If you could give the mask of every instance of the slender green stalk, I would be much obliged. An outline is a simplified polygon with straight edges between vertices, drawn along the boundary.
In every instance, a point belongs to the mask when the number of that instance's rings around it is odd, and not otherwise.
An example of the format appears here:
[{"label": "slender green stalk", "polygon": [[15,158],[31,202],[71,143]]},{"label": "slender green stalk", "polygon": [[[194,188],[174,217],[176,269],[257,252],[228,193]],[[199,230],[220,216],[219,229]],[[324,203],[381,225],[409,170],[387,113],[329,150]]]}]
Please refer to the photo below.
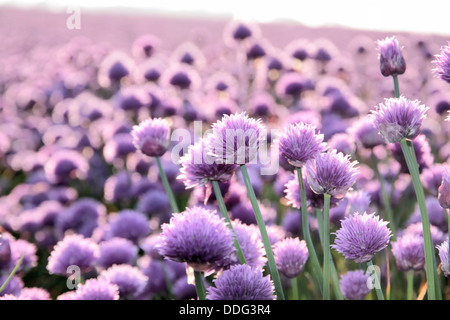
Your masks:
[{"label": "slender green stalk", "polygon": [[425,197],[423,188],[420,177],[417,161],[415,155],[414,148],[410,140],[404,139],[400,141],[402,149],[413,183],[414,187],[420,210],[422,224],[425,249],[425,259],[427,283],[428,300],[435,300],[436,298],[435,261],[433,242],[432,242],[429,219],[425,202]]},{"label": "slender green stalk", "polygon": [[291,279],[292,292],[292,296],[293,300],[299,300],[299,296],[298,285],[297,277],[295,277]]},{"label": "slender green stalk", "polygon": [[205,286],[203,280],[203,273],[200,271],[194,271],[195,281],[196,290],[198,297],[199,300],[206,300],[206,291]]},{"label": "slender green stalk", "polygon": [[398,80],[398,76],[395,73],[393,76],[392,74],[394,86],[394,93],[396,98],[399,98],[400,96],[399,84]]},{"label": "slender green stalk", "polygon": [[322,237],[323,245],[323,252],[324,250],[323,259],[323,300],[330,300],[330,262],[331,258],[330,243],[330,235],[329,216],[330,202],[331,196],[325,192],[324,197],[323,224],[323,239]]},{"label": "slender green stalk", "polygon": [[372,149],[371,155],[373,167],[373,169],[379,181],[382,195],[382,198],[386,214],[387,221],[391,221],[389,225],[392,231],[393,236],[391,241],[395,241],[396,229],[395,222],[393,218],[392,207],[391,209],[390,199],[386,191],[385,186],[385,182],[379,171],[378,166],[378,160]]},{"label": "slender green stalk", "polygon": [[409,270],[407,273],[407,300],[413,300],[413,296],[414,290],[413,291],[414,283],[414,270]]},{"label": "slender green stalk", "polygon": [[168,196],[172,211],[177,214],[179,211],[178,205],[167,178],[162,166],[160,157],[155,157],[158,166],[159,172],[163,185]]},{"label": "slender green stalk", "polygon": [[234,236],[234,246],[235,246],[238,257],[241,264],[246,264],[246,260],[243,253],[242,248],[241,248],[236,236],[230,219],[222,196],[220,188],[217,181],[212,181],[212,184],[214,191],[219,207],[221,213],[227,223],[228,226],[232,232]]},{"label": "slender green stalk", "polygon": [[14,268],[11,272],[7,279],[6,280],[0,288],[0,293],[2,292],[12,278],[15,274],[17,271],[17,270],[21,264],[23,259],[25,255],[25,252],[24,252],[21,257],[16,264]]},{"label": "slender green stalk", "polygon": [[323,292],[323,276],[320,264],[312,241],[309,227],[308,216],[306,195],[305,188],[303,180],[302,172],[302,168],[298,166],[297,170],[297,174],[299,182],[301,197],[301,223],[303,235],[308,249],[309,255],[309,259],[311,262],[313,267],[313,271],[316,279],[319,284],[320,291]]},{"label": "slender green stalk", "polygon": [[[381,288],[381,284],[380,283],[378,274],[375,272],[374,271],[375,281],[374,285],[376,292],[376,293],[378,300],[384,300],[384,297],[383,292]],[[368,268],[370,268],[371,270],[375,270],[373,266],[372,260],[370,260],[367,262]]]},{"label": "slender green stalk", "polygon": [[[339,279],[335,265],[331,255],[330,256],[331,278],[334,291],[337,299],[340,300],[344,300],[343,294],[342,293],[340,289],[339,280]],[[318,224],[319,231],[320,243],[322,243],[323,235],[323,217],[322,212],[320,209],[316,209],[316,216]]]},{"label": "slender green stalk", "polygon": [[279,300],[285,300],[284,295],[280,277],[278,271],[275,260],[272,248],[267,232],[265,225],[254,190],[249,177],[247,169],[245,164],[240,165],[243,178],[247,191],[249,198],[250,199],[261,235],[265,250],[271,276],[274,283],[276,293]]}]

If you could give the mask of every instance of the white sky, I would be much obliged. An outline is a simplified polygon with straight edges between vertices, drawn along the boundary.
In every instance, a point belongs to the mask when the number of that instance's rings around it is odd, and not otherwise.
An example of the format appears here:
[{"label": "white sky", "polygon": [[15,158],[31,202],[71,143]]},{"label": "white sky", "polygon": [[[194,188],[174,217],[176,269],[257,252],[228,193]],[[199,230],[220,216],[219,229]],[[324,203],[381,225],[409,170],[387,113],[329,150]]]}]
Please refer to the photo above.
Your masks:
[{"label": "white sky", "polygon": [[214,16],[218,15],[262,22],[289,20],[298,21],[309,26],[338,25],[364,29],[390,31],[406,31],[450,35],[450,0],[428,0],[424,1],[408,0],[314,0],[307,1],[295,0],[215,0],[108,0],[104,1],[86,0],[45,1],[31,0],[0,0],[0,4],[27,5],[41,4],[50,7],[58,7],[63,9],[73,5],[85,8],[106,8],[117,7],[121,9],[139,9],[139,13],[145,10],[152,12],[166,12],[180,14],[195,14],[202,13]]}]

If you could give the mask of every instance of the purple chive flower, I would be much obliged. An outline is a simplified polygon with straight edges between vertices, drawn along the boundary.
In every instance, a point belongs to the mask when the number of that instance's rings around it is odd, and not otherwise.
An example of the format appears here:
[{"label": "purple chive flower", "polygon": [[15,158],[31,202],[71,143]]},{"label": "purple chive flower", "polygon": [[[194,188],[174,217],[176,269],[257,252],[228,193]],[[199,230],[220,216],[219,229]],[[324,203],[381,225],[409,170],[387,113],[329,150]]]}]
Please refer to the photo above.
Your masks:
[{"label": "purple chive flower", "polygon": [[151,57],[154,53],[156,49],[160,46],[161,42],[159,38],[152,34],[145,34],[140,36],[133,41],[131,50],[134,57],[139,58],[146,59]]},{"label": "purple chive flower", "polygon": [[438,189],[438,199],[441,206],[446,209],[450,208],[450,168],[446,165],[444,171],[442,175],[442,180],[441,184]]},{"label": "purple chive flower", "polygon": [[449,83],[450,83],[450,41],[448,41],[446,46],[442,46],[441,49],[440,54],[436,55],[435,56],[435,60],[432,62],[435,66],[434,70],[433,68],[433,73],[438,77],[443,80]]},{"label": "purple chive flower", "polygon": [[418,100],[410,100],[401,95],[399,98],[391,98],[385,99],[385,103],[381,103],[372,110],[369,116],[372,120],[374,125],[388,143],[400,142],[404,138],[412,140],[417,137],[420,133],[422,122],[426,117],[426,113],[429,108],[424,105]]},{"label": "purple chive flower", "polygon": [[395,258],[398,269],[402,271],[414,270],[417,271],[423,269],[425,265],[425,257],[424,242],[423,237],[419,236],[415,234],[406,232],[394,242],[392,244],[392,252]]},{"label": "purple chive flower", "polygon": [[133,142],[138,150],[144,154],[150,157],[155,157],[162,156],[167,150],[169,146],[170,125],[167,120],[160,118],[150,118],[145,120],[138,125],[133,126],[131,134],[133,138]]},{"label": "purple chive flower", "polygon": [[185,262],[195,270],[202,271],[213,269],[225,264],[236,254],[233,244],[232,234],[224,219],[219,217],[215,211],[210,210],[199,207],[187,208],[185,212],[173,214],[170,223],[166,223],[162,225],[161,241],[158,246],[160,254],[171,260],[179,262]]},{"label": "purple chive flower", "polygon": [[86,280],[85,284],[81,284],[77,289],[74,296],[74,300],[119,300],[119,287],[105,279],[99,278],[95,278]]},{"label": "purple chive flower", "polygon": [[366,296],[370,293],[370,289],[366,282],[369,280],[369,275],[362,270],[355,270],[353,271],[348,271],[346,274],[342,275],[339,283],[343,295],[346,300],[364,300]]},{"label": "purple chive flower", "polygon": [[64,239],[58,242],[53,249],[48,260],[47,269],[51,275],[52,274],[67,275],[67,268],[72,265],[78,266],[81,270],[86,271],[90,269],[93,266],[97,259],[99,254],[99,247],[94,241],[89,238],[84,238],[83,236],[76,234],[64,236]]},{"label": "purple chive flower", "polygon": [[18,262],[23,254],[25,254],[21,264],[18,269],[18,272],[26,272],[33,268],[33,267],[37,266],[38,259],[37,254],[37,248],[35,244],[23,239],[18,239],[10,242],[11,254],[10,264],[8,268],[11,272],[15,266]]},{"label": "purple chive flower", "polygon": [[111,217],[110,224],[110,230],[112,237],[118,237],[127,239],[135,243],[139,240],[145,238],[151,231],[148,219],[146,215],[138,211],[133,210],[129,209],[124,209],[119,212],[115,216]]},{"label": "purple chive flower", "polygon": [[288,124],[280,136],[279,145],[279,149],[282,156],[292,165],[296,167],[303,167],[307,161],[313,159],[322,152],[326,151],[327,147],[323,140],[323,135],[316,133],[316,127],[311,124],[307,124],[300,122],[301,123]]},{"label": "purple chive flower", "polygon": [[380,70],[383,76],[387,77],[393,75],[398,75],[403,74],[406,70],[406,63],[402,52],[402,48],[399,43],[397,39],[393,36],[394,37],[387,37],[382,40],[378,40],[378,48],[380,64]]},{"label": "purple chive flower", "polygon": [[306,263],[309,257],[309,253],[305,241],[298,238],[285,238],[276,243],[274,250],[274,254],[277,267],[286,277],[290,278],[294,278],[298,276],[303,270]]},{"label": "purple chive flower", "polygon": [[180,175],[176,178],[183,181],[187,189],[208,184],[211,181],[215,181],[224,182],[229,181],[237,169],[237,165],[231,164],[217,163],[217,159],[210,154],[211,138],[201,139],[189,147],[186,154],[181,157],[180,162],[181,166],[180,171]]},{"label": "purple chive flower", "polygon": [[326,193],[339,199],[345,196],[345,195],[349,189],[355,182],[359,172],[359,168],[354,166],[359,162],[356,161],[350,162],[349,155],[344,156],[342,153],[332,150],[331,152],[321,153],[315,159],[309,160],[306,164],[307,180],[310,187],[316,194],[324,194]]},{"label": "purple chive flower", "polygon": [[273,300],[277,297],[274,294],[274,286],[268,275],[263,277],[261,270],[247,265],[235,265],[224,271],[222,275],[218,276],[214,281],[214,286],[209,287],[207,290],[207,300]]},{"label": "purple chive flower", "polygon": [[123,264],[121,265],[114,265],[100,273],[99,278],[104,279],[113,284],[117,285],[119,289],[119,294],[121,299],[132,299],[137,297],[144,289],[149,278],[141,272],[138,268],[127,264]]},{"label": "purple chive flower", "polygon": [[260,119],[256,120],[247,116],[245,112],[229,115],[225,115],[218,121],[212,125],[211,143],[212,153],[217,159],[218,163],[235,164],[241,165],[251,162],[256,159],[258,149],[265,140],[265,128],[262,124]]},{"label": "purple chive flower", "polygon": [[85,178],[89,169],[89,166],[87,161],[83,155],[77,151],[73,150],[58,150],[52,154],[44,166],[44,170],[47,178],[50,182],[55,184],[62,183],[66,183],[73,179],[80,179]]},{"label": "purple chive flower", "polygon": [[450,269],[449,250],[449,244],[447,240],[440,245],[436,246],[439,252],[439,256],[441,261],[441,269],[443,272],[445,277],[450,277]]},{"label": "purple chive flower", "polygon": [[304,76],[298,72],[294,71],[290,71],[281,75],[277,82],[275,87],[276,93],[279,98],[286,99],[292,98],[293,99],[298,99],[301,94],[306,90],[309,89],[309,85],[307,81]]},{"label": "purple chive flower", "polygon": [[172,290],[174,295],[177,300],[193,300],[197,299],[196,286],[188,282],[187,277],[188,276],[184,276],[179,278],[175,281],[175,282],[172,287]]},{"label": "purple chive flower", "polygon": [[[0,296],[3,296],[8,294],[10,295],[19,296],[22,289],[23,289],[24,285],[24,284],[21,278],[16,275],[13,275],[7,285],[5,286],[3,290],[0,294]],[[6,281],[9,276],[9,274],[5,274],[1,276],[0,277],[0,282],[2,286]]]},{"label": "purple chive flower", "polygon": [[350,129],[350,131],[354,136],[356,143],[362,145],[364,148],[371,149],[379,145],[384,145],[385,141],[378,131],[374,126],[370,118],[366,117],[361,117],[360,119],[355,121]]},{"label": "purple chive flower", "polygon": [[[400,234],[400,235],[408,233],[408,234],[412,234],[417,237],[422,237],[423,239],[423,228],[421,222],[421,220],[416,219],[417,222],[410,223]],[[436,245],[443,242],[447,238],[446,234],[437,227],[435,225],[431,224],[430,226],[430,230],[433,244]],[[417,213],[415,218],[419,218],[420,219],[420,214],[418,217]]]},{"label": "purple chive flower", "polygon": [[446,168],[444,164],[437,163],[433,163],[432,165],[427,168],[424,168],[420,176],[422,184],[427,191],[433,196],[437,197],[439,193],[439,188],[442,184],[444,172],[445,172]]},{"label": "purple chive flower", "polygon": [[[286,183],[284,191],[288,206],[289,204],[296,208],[301,208],[301,200],[299,183],[298,179],[296,175],[292,175],[291,179]],[[317,208],[323,208],[324,204],[324,199],[323,195],[315,193],[310,187],[305,172],[303,178],[305,188],[307,203],[308,207]],[[341,199],[339,199],[334,196],[332,196],[330,200],[330,208],[333,208],[337,206]]]},{"label": "purple chive flower", "polygon": [[24,287],[26,288],[22,288],[19,297],[20,300],[51,300],[51,298],[50,293],[46,290],[42,288],[36,287]]},{"label": "purple chive flower", "polygon": [[113,238],[104,241],[99,244],[99,256],[97,261],[97,265],[105,270],[115,264],[133,264],[138,255],[138,247],[134,243],[127,239],[123,238]]},{"label": "purple chive flower", "polygon": [[365,212],[363,214],[355,213],[341,221],[341,228],[337,230],[336,234],[335,244],[330,247],[332,247],[344,255],[346,259],[351,259],[358,263],[366,262],[372,259],[375,254],[383,249],[388,245],[391,234],[390,229],[386,226],[389,222],[385,222],[373,213],[369,214]]}]

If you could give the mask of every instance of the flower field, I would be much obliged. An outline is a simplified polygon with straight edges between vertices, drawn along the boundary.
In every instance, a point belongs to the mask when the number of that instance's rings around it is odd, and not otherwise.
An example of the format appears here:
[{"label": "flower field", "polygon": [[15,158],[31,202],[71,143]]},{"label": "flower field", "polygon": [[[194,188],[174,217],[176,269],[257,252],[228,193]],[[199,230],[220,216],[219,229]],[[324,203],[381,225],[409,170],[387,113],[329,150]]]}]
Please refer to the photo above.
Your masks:
[{"label": "flower field", "polygon": [[258,24],[242,20],[213,21],[81,12],[56,13],[0,7],[0,133],[0,300],[450,300],[449,218],[450,198],[450,38],[435,35],[375,32],[327,28],[309,28],[292,24]]}]

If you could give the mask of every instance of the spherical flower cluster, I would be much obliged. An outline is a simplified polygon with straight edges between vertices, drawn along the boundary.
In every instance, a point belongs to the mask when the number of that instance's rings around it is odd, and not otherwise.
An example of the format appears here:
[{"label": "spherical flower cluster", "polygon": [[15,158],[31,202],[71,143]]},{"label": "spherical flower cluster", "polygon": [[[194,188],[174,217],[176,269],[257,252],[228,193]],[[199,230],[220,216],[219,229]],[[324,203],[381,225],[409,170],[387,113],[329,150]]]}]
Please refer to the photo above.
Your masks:
[{"label": "spherical flower cluster", "polygon": [[168,150],[169,144],[170,126],[168,121],[164,119],[160,118],[150,118],[143,121],[138,125],[133,126],[131,133],[133,138],[133,142],[137,149],[145,155],[152,157],[156,157],[161,156]]},{"label": "spherical flower cluster", "polygon": [[274,286],[268,275],[263,277],[261,270],[247,265],[235,265],[226,270],[214,280],[214,286],[208,287],[206,299],[211,300],[273,300],[277,297],[274,294]]},{"label": "spherical flower cluster", "polygon": [[274,254],[276,263],[278,268],[282,274],[289,278],[293,278],[298,276],[302,272],[307,261],[309,257],[309,253],[305,241],[298,238],[286,238],[276,243],[274,250]]},{"label": "spherical flower cluster", "polygon": [[161,242],[157,245],[160,254],[168,259],[179,262],[185,262],[195,270],[204,271],[215,269],[227,264],[230,259],[236,254],[233,244],[232,234],[224,219],[219,217],[215,211],[210,210],[199,207],[187,208],[185,212],[173,215],[169,222],[162,225]]},{"label": "spherical flower cluster", "polygon": [[237,168],[235,164],[218,163],[218,159],[210,154],[211,138],[204,138],[189,147],[185,155],[181,157],[180,162],[181,166],[180,171],[181,174],[176,178],[183,181],[187,188],[191,188],[208,184],[211,181],[225,182],[230,180]]},{"label": "spherical flower cluster", "polygon": [[107,269],[101,272],[99,278],[107,280],[109,282],[118,286],[120,298],[124,299],[137,297],[144,289],[145,286],[148,279],[137,267],[132,266],[128,264],[123,264],[121,265],[114,265]]},{"label": "spherical flower cluster", "polygon": [[344,255],[346,259],[351,259],[358,263],[370,261],[376,253],[384,249],[388,245],[391,235],[391,231],[387,226],[388,222],[385,222],[373,213],[369,214],[365,212],[363,214],[355,213],[341,221],[341,228],[336,231],[335,236],[336,234],[335,244],[331,246],[333,248]]},{"label": "spherical flower cluster", "polygon": [[402,271],[415,270],[420,270],[424,268],[425,262],[425,257],[424,242],[423,237],[410,233],[406,233],[392,243],[392,252],[395,258],[398,269]]},{"label": "spherical flower cluster", "polygon": [[364,300],[366,296],[370,293],[370,289],[367,283],[369,279],[369,275],[362,270],[356,270],[352,271],[348,271],[346,274],[342,275],[339,284],[343,295],[345,299],[350,300]]},{"label": "spherical flower cluster", "polygon": [[359,173],[359,168],[354,166],[359,162],[355,161],[351,162],[348,155],[344,156],[341,152],[337,153],[336,150],[331,150],[333,151],[320,154],[313,160],[309,160],[306,164],[307,179],[310,187],[316,194],[328,194],[339,199],[345,196],[350,187],[354,184]]},{"label": "spherical flower cluster", "polygon": [[315,158],[320,153],[325,151],[327,147],[323,140],[323,134],[316,134],[316,127],[311,124],[307,124],[300,122],[301,123],[288,124],[284,129],[279,139],[279,149],[282,156],[285,157],[290,164],[296,167],[303,167],[307,161]]},{"label": "spherical flower cluster", "polygon": [[411,140],[417,137],[420,133],[422,122],[426,117],[426,113],[429,108],[424,105],[418,100],[412,100],[408,99],[401,95],[399,98],[391,98],[385,99],[385,103],[381,103],[372,110],[369,116],[372,120],[374,125],[388,143],[392,143],[399,142],[404,139],[409,139]]}]

